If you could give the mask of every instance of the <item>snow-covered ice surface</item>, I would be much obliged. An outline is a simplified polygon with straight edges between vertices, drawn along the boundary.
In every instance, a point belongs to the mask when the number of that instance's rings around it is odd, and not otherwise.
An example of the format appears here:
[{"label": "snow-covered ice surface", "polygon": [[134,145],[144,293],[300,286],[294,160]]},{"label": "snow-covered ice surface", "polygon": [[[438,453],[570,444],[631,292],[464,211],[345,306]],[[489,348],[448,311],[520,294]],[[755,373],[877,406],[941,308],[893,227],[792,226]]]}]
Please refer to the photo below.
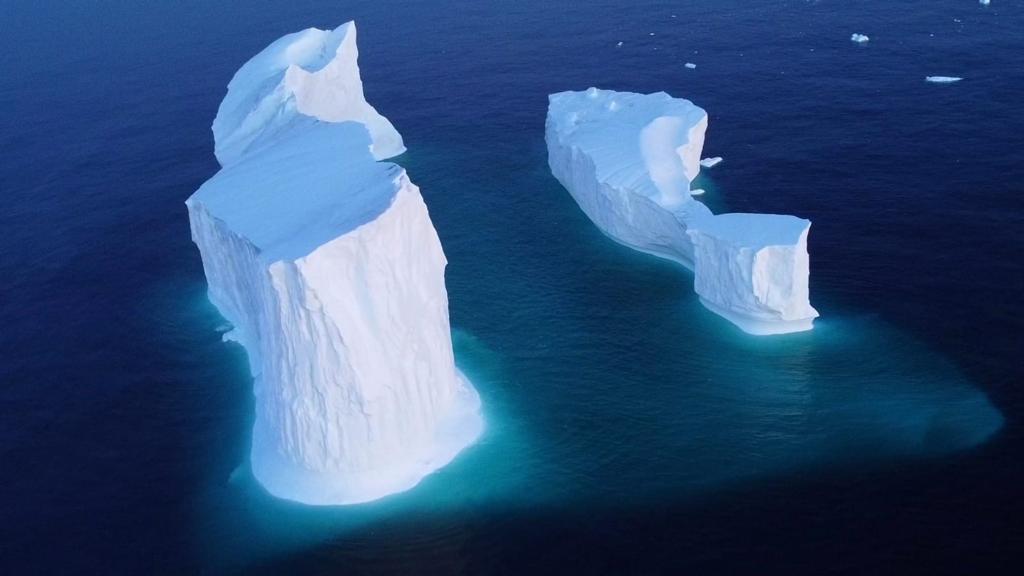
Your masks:
[{"label": "snow-covered ice surface", "polygon": [[695,289],[706,307],[751,334],[775,334],[809,330],[817,313],[808,301],[809,259],[806,244],[810,221],[790,216],[763,214],[714,214],[702,203],[694,199],[690,186],[702,166],[714,166],[721,158],[700,159],[708,120],[705,111],[686,100],[674,98],[663,92],[645,95],[594,89],[578,92],[566,92],[550,95],[546,127],[549,163],[554,176],[566,187],[589,218],[605,233],[627,246],[677,261],[695,271]]},{"label": "snow-covered ice surface", "polygon": [[444,272],[447,261],[419,191],[400,166],[377,160],[404,152],[400,134],[365,101],[356,60],[356,27],[350,22],[332,31],[312,29],[282,37],[245,64],[233,78],[213,126],[216,154],[223,168],[187,200],[193,239],[200,251],[212,301],[235,328],[229,335],[247,349],[256,398],[251,460],[254,477],[274,496],[310,504],[347,504],[372,500],[413,487],[426,475],[449,462],[483,432],[479,396],[454,365]]},{"label": "snow-covered ice surface", "polygon": [[961,81],[963,79],[962,77],[942,76],[927,76],[925,80],[931,83],[953,83]]}]

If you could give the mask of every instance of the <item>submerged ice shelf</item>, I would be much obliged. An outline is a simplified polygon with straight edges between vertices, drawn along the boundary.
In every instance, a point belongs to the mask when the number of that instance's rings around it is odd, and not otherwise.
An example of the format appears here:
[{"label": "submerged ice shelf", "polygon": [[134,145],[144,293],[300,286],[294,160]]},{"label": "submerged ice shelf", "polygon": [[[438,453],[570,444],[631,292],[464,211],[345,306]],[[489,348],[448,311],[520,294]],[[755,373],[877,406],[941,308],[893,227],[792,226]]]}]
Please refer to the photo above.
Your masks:
[{"label": "submerged ice shelf", "polygon": [[688,100],[674,98],[663,92],[648,95],[591,89],[550,95],[546,126],[549,163],[554,176],[566,187],[589,218],[610,237],[633,248],[674,260],[694,270],[696,291],[705,306],[751,334],[776,334],[809,330],[818,314],[809,302],[809,260],[806,244],[810,221],[791,216],[766,214],[714,214],[692,195],[691,184],[702,168],[716,165],[720,158],[701,160],[708,115]]},{"label": "submerged ice shelf", "polygon": [[256,398],[251,460],[254,477],[273,495],[309,504],[346,504],[368,501],[410,488],[479,437],[483,427],[478,394],[454,365],[444,274],[447,261],[419,190],[399,165],[378,161],[404,152],[402,138],[390,123],[365,101],[357,63],[356,28],[351,21],[332,31],[310,29],[282,37],[247,62],[233,77],[213,125],[215,150],[222,169],[187,200],[193,239],[200,251],[212,301],[235,328],[231,336],[247,349]]}]

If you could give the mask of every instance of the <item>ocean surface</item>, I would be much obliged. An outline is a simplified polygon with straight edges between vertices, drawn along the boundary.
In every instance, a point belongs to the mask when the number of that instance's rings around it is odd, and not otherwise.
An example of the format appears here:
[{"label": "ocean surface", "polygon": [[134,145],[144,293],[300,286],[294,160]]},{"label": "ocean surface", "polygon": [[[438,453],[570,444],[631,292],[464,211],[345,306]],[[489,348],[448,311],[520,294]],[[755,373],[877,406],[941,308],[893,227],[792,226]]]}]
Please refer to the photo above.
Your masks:
[{"label": "ocean surface", "polygon": [[[1012,574],[1024,565],[1024,234],[1024,0],[814,1],[709,0],[685,2],[496,0],[321,2],[0,2],[0,561],[2,574],[432,574],[774,574]],[[409,492],[357,507],[315,508],[274,500],[253,481],[247,463],[253,404],[244,350],[221,340],[224,322],[209,302],[198,252],[191,243],[184,200],[217,170],[209,128],[233,71],[272,40],[305,27],[332,28],[354,18],[367,97],[403,133],[409,151],[397,159],[421,188],[449,259],[447,282],[457,361],[482,395],[488,428],[482,440]],[[698,304],[689,271],[623,247],[603,236],[548,172],[543,132],[548,93],[591,86],[643,92],[663,90],[701,105],[711,116],[705,155],[726,158],[699,182],[714,210],[790,213],[811,219],[811,291],[821,317],[812,332],[769,338],[748,337]],[[963,76],[955,85],[926,84],[928,75]],[[850,42],[852,32],[871,36],[864,46]]]}]

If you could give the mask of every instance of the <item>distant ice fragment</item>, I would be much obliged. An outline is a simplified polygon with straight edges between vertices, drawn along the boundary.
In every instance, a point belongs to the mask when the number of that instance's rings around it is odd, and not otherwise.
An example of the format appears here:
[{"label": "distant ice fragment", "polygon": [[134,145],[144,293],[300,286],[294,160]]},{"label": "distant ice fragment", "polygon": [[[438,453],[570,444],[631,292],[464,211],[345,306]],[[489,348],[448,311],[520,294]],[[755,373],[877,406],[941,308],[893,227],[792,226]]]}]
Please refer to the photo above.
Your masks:
[{"label": "distant ice fragment", "polygon": [[858,43],[866,43],[869,41],[869,37],[866,35],[857,33],[853,33],[851,37],[851,41]]},{"label": "distant ice fragment", "polygon": [[697,196],[705,194],[705,189],[701,189],[697,188],[699,189],[691,189],[690,194],[692,196]]},{"label": "distant ice fragment", "polygon": [[723,157],[711,157],[700,160],[700,164],[702,167],[710,169],[717,165],[723,161]]},{"label": "distant ice fragment", "polygon": [[691,62],[688,62],[684,64],[685,67],[689,69],[694,69],[698,66],[696,64]]},{"label": "distant ice fragment", "polygon": [[623,42],[621,41],[619,41],[616,46],[616,47],[620,47],[623,46]]},{"label": "distant ice fragment", "polygon": [[979,4],[987,6],[990,4],[990,0],[979,0]]},{"label": "distant ice fragment", "polygon": [[959,77],[943,76],[927,76],[925,80],[931,83],[952,83],[961,81],[963,78]]}]

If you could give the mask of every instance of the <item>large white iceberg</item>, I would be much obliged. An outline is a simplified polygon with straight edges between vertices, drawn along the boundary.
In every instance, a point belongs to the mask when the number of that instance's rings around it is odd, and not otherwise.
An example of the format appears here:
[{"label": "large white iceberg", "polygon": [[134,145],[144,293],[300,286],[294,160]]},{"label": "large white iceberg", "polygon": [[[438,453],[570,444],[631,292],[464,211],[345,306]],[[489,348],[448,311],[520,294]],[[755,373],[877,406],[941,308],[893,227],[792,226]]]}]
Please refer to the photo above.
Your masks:
[{"label": "large white iceberg", "polygon": [[355,26],[350,22],[333,31],[307,30],[279,39],[244,65],[233,78],[213,126],[215,147],[222,169],[187,200],[193,239],[200,251],[212,301],[235,328],[231,336],[246,348],[254,381],[256,414],[251,451],[252,470],[258,481],[275,496],[310,504],[346,504],[368,501],[412,487],[478,437],[483,428],[478,395],[454,365],[444,274],[447,261],[419,191],[400,166],[376,160],[403,152],[402,140],[392,125],[365,102],[356,60]]},{"label": "large white iceberg", "polygon": [[546,127],[549,163],[553,174],[568,190],[589,218],[610,237],[628,246],[682,263],[695,271],[695,288],[705,306],[752,334],[777,334],[811,329],[817,313],[808,301],[809,259],[806,244],[810,221],[790,216],[763,214],[714,214],[692,195],[690,185],[699,172],[707,120],[705,111],[686,100],[674,98],[663,92],[646,95],[591,89],[581,92],[566,92],[550,95]]}]

